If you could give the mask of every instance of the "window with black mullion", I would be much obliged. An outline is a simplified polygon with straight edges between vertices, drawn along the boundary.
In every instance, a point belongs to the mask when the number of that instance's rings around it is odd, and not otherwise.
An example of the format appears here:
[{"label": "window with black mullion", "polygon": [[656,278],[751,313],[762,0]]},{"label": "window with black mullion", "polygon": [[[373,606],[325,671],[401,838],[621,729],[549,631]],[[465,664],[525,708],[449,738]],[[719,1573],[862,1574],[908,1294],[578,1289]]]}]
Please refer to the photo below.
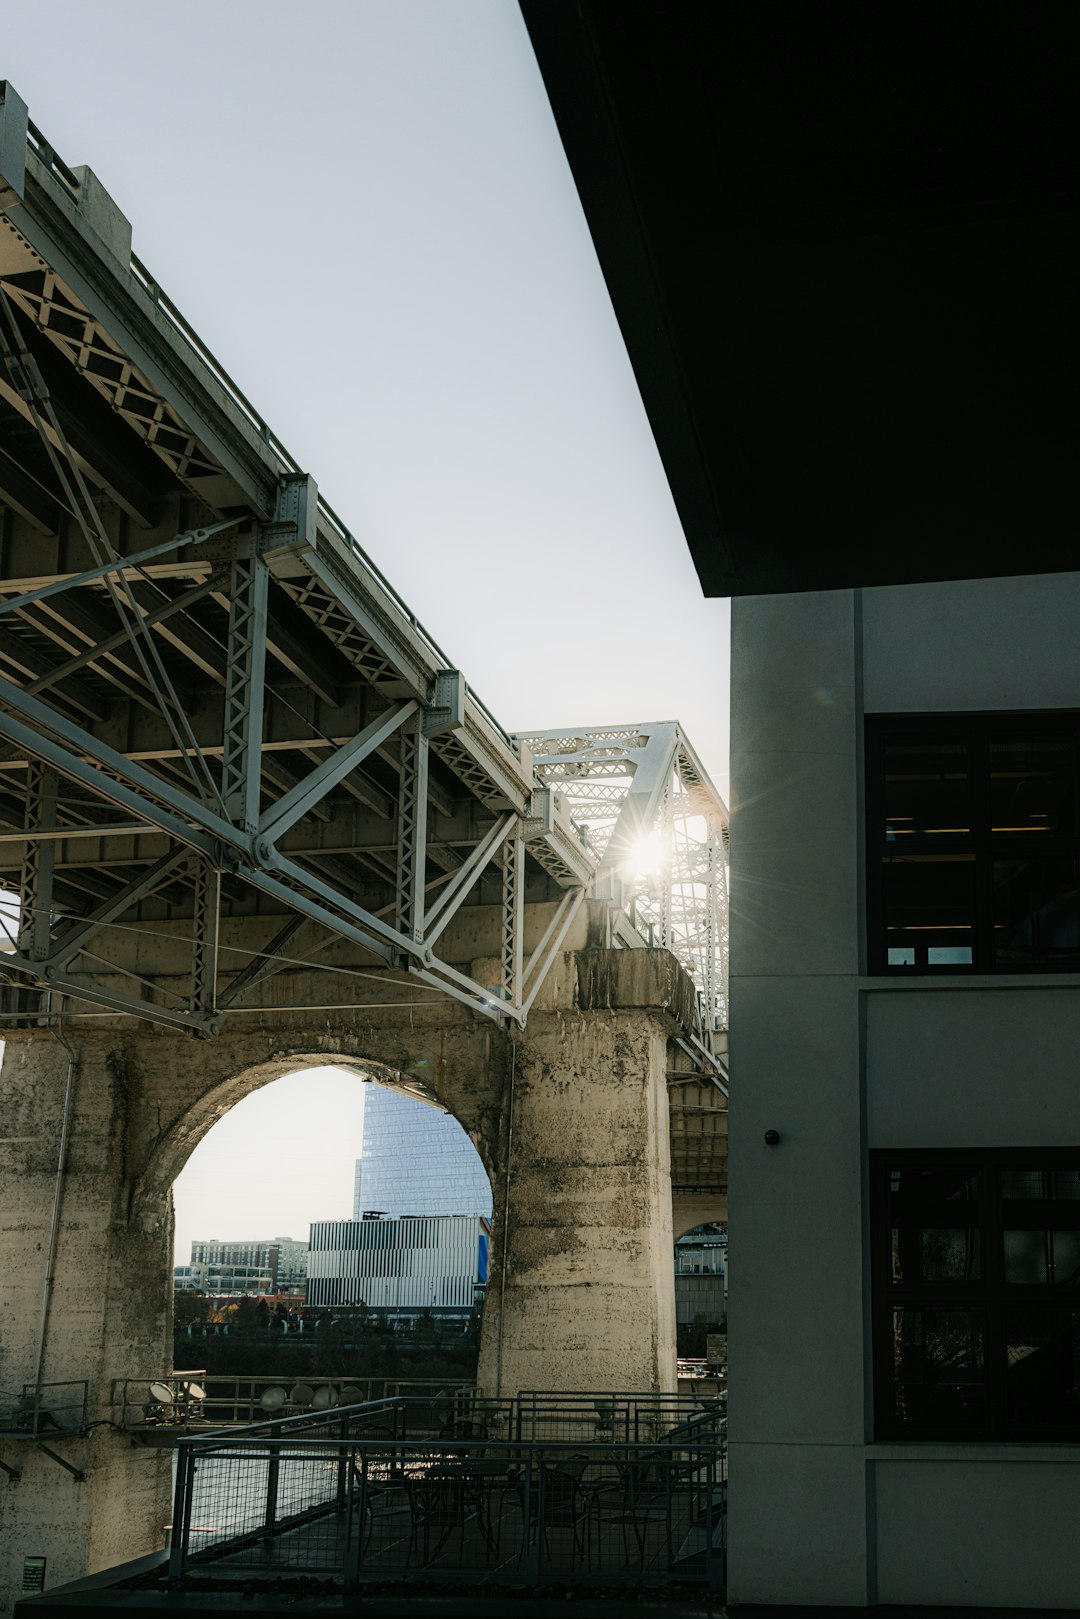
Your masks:
[{"label": "window with black mullion", "polygon": [[1080,726],[1077,715],[885,717],[868,720],[869,955],[872,972],[1080,971],[1080,847],[1077,784]]},{"label": "window with black mullion", "polygon": [[990,1149],[970,1152],[872,1153],[872,1218],[876,1434],[878,1438],[1080,1440],[1080,1149]]}]

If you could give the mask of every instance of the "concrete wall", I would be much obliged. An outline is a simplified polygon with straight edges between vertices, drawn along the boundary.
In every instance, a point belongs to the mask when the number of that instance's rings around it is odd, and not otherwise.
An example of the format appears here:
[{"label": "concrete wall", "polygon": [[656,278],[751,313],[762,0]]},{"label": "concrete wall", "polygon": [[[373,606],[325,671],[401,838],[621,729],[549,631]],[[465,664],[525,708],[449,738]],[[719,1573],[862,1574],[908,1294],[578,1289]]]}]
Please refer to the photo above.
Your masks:
[{"label": "concrete wall", "polygon": [[[1068,1143],[1080,1137],[1075,1099],[1080,1023],[1080,982],[1066,977],[870,979],[864,976],[862,724],[864,713],[1080,707],[1080,574],[739,600],[733,604],[732,1061],[740,1101],[731,1116],[731,1239],[739,1260],[730,1281],[730,1600],[735,1603],[1075,1606],[1080,1580],[1075,1524],[1080,1484],[1080,1446],[874,1444],[872,1435],[865,1186],[868,1148]],[[781,1132],[776,1147],[763,1142],[769,1128]]]},{"label": "concrete wall", "polygon": [[522,1389],[675,1390],[675,1324],[670,1182],[667,1150],[666,1033],[657,1021],[627,1012],[572,1019],[556,1013],[533,1017],[516,1054],[508,1172],[495,1185],[495,1228],[506,1240],[494,1243],[487,1302],[478,1383],[487,1394],[510,1394]]},{"label": "concrete wall", "polygon": [[[169,1453],[139,1448],[112,1426],[114,1379],[159,1377],[170,1368],[171,1184],[198,1141],[243,1096],[283,1075],[330,1061],[392,1082],[422,1083],[453,1112],[472,1137],[494,1183],[492,1280],[481,1348],[483,1386],[504,1392],[563,1387],[645,1389],[674,1386],[675,1346],[670,1186],[667,1170],[666,1047],[693,995],[685,975],[667,952],[568,951],[558,963],[523,1036],[515,1039],[452,1000],[421,1008],[386,1009],[383,982],[367,989],[381,1006],[305,1015],[302,1002],[320,998],[301,973],[276,979],[278,1005],[294,1006],[290,1016],[254,1016],[209,1042],[134,1025],[68,1024],[78,1067],[43,1378],[88,1380],[92,1433],[54,1446],[87,1477],[83,1483],[28,1445],[0,1441],[2,1459],[23,1469],[18,1483],[0,1477],[0,1612],[15,1593],[24,1555],[47,1555],[49,1586],[157,1548],[169,1513]],[[54,1035],[43,1031],[9,1037],[0,1078],[0,1267],[7,1306],[0,1316],[0,1390],[16,1390],[34,1379],[68,1052]]]}]

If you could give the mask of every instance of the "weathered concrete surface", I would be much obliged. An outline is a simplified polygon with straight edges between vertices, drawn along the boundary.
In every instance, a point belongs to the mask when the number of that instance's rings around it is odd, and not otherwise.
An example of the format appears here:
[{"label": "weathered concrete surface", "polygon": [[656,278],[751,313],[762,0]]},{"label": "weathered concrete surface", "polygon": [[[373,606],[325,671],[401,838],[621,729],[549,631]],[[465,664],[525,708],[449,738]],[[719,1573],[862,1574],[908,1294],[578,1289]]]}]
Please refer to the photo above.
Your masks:
[{"label": "weathered concrete surface", "polygon": [[[170,1367],[171,1184],[199,1140],[241,1097],[290,1072],[331,1062],[390,1083],[420,1086],[452,1111],[472,1137],[494,1183],[493,1271],[482,1349],[483,1385],[510,1393],[524,1387],[670,1388],[674,1373],[674,1309],[667,1143],[666,1045],[688,1003],[688,981],[667,952],[569,951],[555,965],[523,1035],[514,1042],[490,1021],[449,1000],[388,1007],[387,995],[415,993],[379,980],[352,980],[376,1004],[318,1014],[297,1009],[315,997],[302,972],[274,978],[275,1004],[208,1042],[136,1025],[68,1024],[78,1070],[44,1371],[45,1381],[88,1379],[92,1433],[55,1446],[89,1477],[82,1484],[27,1445],[4,1444],[3,1459],[24,1469],[20,1483],[0,1482],[0,1592],[11,1597],[25,1555],[48,1555],[48,1585],[160,1547],[170,1509],[167,1456],[137,1447],[111,1426],[113,1380],[162,1376]],[[52,1033],[38,1031],[9,1038],[0,1079],[0,1257],[8,1300],[0,1325],[0,1389],[17,1391],[34,1376],[68,1051]]]},{"label": "weathered concrete surface", "polygon": [[640,1390],[675,1387],[675,1339],[670,1182],[667,1157],[666,1032],[658,1021],[640,1012],[568,1016],[556,1012],[534,1017],[514,1055],[512,1136],[507,1167],[495,1181],[500,1237],[489,1288],[490,1323],[482,1347],[478,1381],[487,1394],[508,1394],[524,1389]]},{"label": "weathered concrete surface", "polygon": [[[44,1382],[89,1380],[91,1421],[108,1422],[111,1378],[159,1376],[164,1366],[171,1260],[171,1212],[168,1198],[140,1207],[133,1206],[129,1153],[130,1082],[113,1046],[103,1039],[81,1048],[60,1220],[60,1234],[42,1372]],[[138,1448],[110,1426],[99,1426],[82,1439],[42,1434],[49,1446],[88,1476],[82,1483],[29,1444],[0,1440],[0,1458],[21,1470],[20,1481],[0,1480],[0,1604],[14,1596],[25,1555],[47,1555],[50,1586],[160,1544],[168,1510],[169,1456]],[[5,1307],[0,1318],[0,1390],[13,1395],[35,1377],[68,1054],[55,1038],[8,1041],[0,1084],[0,1187],[0,1241]]]},{"label": "weathered concrete surface", "polygon": [[673,1238],[677,1240],[702,1224],[713,1224],[726,1225],[728,1214],[728,1202],[726,1191],[672,1197],[672,1224]]}]

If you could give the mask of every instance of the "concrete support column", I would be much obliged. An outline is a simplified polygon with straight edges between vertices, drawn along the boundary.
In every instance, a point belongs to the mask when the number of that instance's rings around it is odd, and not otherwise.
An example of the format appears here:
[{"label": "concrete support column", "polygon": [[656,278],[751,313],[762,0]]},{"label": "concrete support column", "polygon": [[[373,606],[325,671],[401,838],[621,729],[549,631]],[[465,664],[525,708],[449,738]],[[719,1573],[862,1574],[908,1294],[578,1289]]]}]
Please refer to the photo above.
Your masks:
[{"label": "concrete support column", "polygon": [[[10,1406],[25,1384],[44,1384],[89,1382],[88,1432],[71,1436],[62,1431],[77,1416],[68,1403],[80,1397],[80,1389],[44,1390],[44,1405],[56,1404],[58,1426],[39,1433],[48,1449],[86,1477],[79,1479],[33,1443],[0,1439],[0,1459],[20,1476],[0,1475],[0,1614],[8,1610],[20,1587],[24,1557],[47,1555],[46,1587],[159,1548],[169,1509],[169,1453],[137,1447],[114,1425],[121,1412],[111,1403],[114,1378],[161,1376],[168,1366],[168,1294],[161,1284],[170,1267],[168,1218],[149,1229],[132,1215],[127,1133],[129,1086],[122,1050],[106,1040],[86,1041],[75,1053],[65,1164],[56,1195],[70,1052],[54,1036],[43,1034],[7,1040],[0,1080],[0,1266],[5,1304],[0,1319],[0,1404]],[[57,1237],[42,1351],[42,1321],[55,1209]]]},{"label": "concrete support column", "polygon": [[514,1055],[512,1116],[494,1178],[494,1243],[478,1379],[485,1393],[506,1395],[525,1390],[669,1390],[675,1387],[675,1323],[666,1077],[666,1032],[657,1011],[611,1009],[534,1012]]}]

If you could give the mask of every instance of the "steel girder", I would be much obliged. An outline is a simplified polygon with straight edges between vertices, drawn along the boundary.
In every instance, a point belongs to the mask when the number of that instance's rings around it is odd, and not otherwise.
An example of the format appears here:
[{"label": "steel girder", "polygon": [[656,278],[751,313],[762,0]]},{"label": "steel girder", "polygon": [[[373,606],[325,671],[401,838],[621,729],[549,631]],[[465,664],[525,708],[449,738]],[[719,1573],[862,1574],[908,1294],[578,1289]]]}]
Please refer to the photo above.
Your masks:
[{"label": "steel girder", "polygon": [[630,947],[648,941],[672,950],[690,973],[699,993],[701,1037],[715,1054],[718,1035],[727,1028],[727,809],[677,722],[666,722],[580,730],[566,729],[530,734],[522,739],[533,752],[537,770],[552,791],[558,791],[598,859],[594,890],[620,906],[614,929],[617,941]]},{"label": "steel girder", "polygon": [[[725,1020],[724,809],[677,725],[509,737],[131,251],[130,227],[94,176],[63,165],[11,87],[0,85],[0,297],[9,365],[0,378],[0,557],[0,886],[23,897],[15,949],[5,956],[20,1018],[32,987],[69,1000],[206,1034],[256,998],[273,973],[298,966],[325,972],[343,940],[388,978],[438,989],[491,1018],[522,1023],[587,894],[608,899],[614,944],[667,943],[695,977],[703,1010],[695,1058],[708,1063]],[[481,902],[499,916],[499,981],[488,986],[439,955],[463,906]],[[189,930],[190,969],[184,982],[140,974],[124,940],[153,929]],[[628,853],[649,833],[659,832],[660,875],[627,873]],[[533,900],[552,906],[541,937],[526,959],[525,922]],[[255,948],[239,952],[225,937],[242,918]]]},{"label": "steel girder", "polygon": [[[130,250],[130,228],[95,177],[61,162],[9,85],[0,85],[0,330],[6,363],[0,378],[0,556],[0,886],[21,896],[21,913],[3,969],[16,993],[6,1016],[22,1018],[35,985],[53,1015],[58,997],[207,1035],[283,967],[321,968],[335,941],[348,941],[376,971],[441,990],[491,1018],[521,1023],[593,875],[595,861],[565,812],[548,802],[530,756],[497,723]],[[489,986],[435,952],[462,906],[480,901],[502,919],[504,979]],[[140,974],[124,938],[158,929],[172,942],[187,928],[191,965],[186,978]],[[525,898],[553,902],[553,923],[524,962]],[[223,966],[226,921],[249,918],[255,948]]]}]

